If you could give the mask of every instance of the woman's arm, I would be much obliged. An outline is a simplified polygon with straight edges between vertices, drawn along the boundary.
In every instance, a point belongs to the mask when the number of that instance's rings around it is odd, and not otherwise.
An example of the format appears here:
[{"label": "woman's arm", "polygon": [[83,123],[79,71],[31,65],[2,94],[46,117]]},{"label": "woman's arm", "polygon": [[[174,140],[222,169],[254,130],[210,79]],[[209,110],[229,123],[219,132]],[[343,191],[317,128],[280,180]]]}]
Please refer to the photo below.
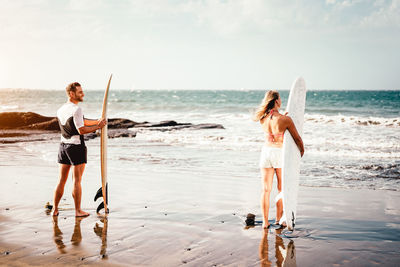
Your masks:
[{"label": "woman's arm", "polygon": [[287,117],[287,124],[288,124],[287,128],[292,136],[297,146],[300,151],[301,157],[304,155],[304,145],[301,136],[299,135],[294,123],[292,119],[288,116]]}]

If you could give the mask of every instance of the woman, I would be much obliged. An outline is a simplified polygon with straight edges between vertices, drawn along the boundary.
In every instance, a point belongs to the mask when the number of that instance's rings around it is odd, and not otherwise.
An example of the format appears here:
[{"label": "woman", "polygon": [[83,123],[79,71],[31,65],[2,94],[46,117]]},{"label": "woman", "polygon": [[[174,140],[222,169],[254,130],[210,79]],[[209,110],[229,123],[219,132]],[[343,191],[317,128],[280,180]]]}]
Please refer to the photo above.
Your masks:
[{"label": "woman", "polygon": [[263,130],[266,135],[266,141],[262,148],[260,160],[260,168],[262,177],[263,189],[261,200],[261,206],[263,217],[263,228],[269,228],[270,225],[268,221],[269,205],[270,194],[272,187],[274,173],[276,173],[277,179],[277,186],[279,194],[276,199],[277,211],[275,224],[279,224],[280,221],[283,214],[282,191],[282,149],[284,133],[288,129],[298,147],[302,157],[304,153],[304,147],[302,139],[298,133],[296,128],[292,120],[289,116],[283,115],[279,113],[279,109],[281,106],[281,99],[277,91],[270,91],[265,94],[264,98],[254,115],[254,121],[259,121]]}]

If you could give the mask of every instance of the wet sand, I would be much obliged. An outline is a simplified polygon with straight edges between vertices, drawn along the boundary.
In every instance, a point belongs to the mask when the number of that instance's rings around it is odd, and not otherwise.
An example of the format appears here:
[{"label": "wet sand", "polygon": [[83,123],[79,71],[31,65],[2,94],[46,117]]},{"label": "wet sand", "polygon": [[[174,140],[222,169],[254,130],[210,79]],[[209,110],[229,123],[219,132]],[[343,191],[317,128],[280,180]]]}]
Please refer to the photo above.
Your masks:
[{"label": "wet sand", "polygon": [[[398,266],[400,259],[400,192],[392,191],[300,187],[296,231],[292,233],[273,229],[263,231],[260,224],[261,216],[259,207],[260,181],[257,177],[234,178],[219,174],[212,175],[191,170],[181,170],[176,172],[164,171],[161,167],[145,172],[134,172],[118,169],[110,162],[109,176],[110,212],[106,219],[95,214],[97,203],[92,202],[99,185],[99,170],[96,162],[89,162],[84,175],[82,207],[92,214],[84,219],[75,219],[71,194],[72,182],[69,178],[60,207],[60,216],[55,218],[45,212],[44,204],[51,200],[58,173],[57,164],[38,160],[33,153],[17,154],[18,146],[1,146],[0,184],[0,266],[46,265],[67,266],[263,266]],[[248,213],[256,214],[257,225],[246,230],[244,222]],[[274,222],[275,208],[271,201],[270,222]]]}]

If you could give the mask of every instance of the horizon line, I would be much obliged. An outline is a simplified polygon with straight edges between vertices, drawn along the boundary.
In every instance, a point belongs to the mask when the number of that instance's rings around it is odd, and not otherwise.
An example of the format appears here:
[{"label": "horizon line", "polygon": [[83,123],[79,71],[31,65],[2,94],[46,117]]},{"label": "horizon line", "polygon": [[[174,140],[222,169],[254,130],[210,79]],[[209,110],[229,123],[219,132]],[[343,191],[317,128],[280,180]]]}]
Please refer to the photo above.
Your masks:
[{"label": "horizon line", "polygon": [[[112,89],[114,90],[125,91],[260,91],[271,90],[286,91],[290,91],[290,88],[283,88],[279,89],[275,88],[270,89],[266,88],[267,89],[259,88],[231,88],[227,89],[217,88],[218,89],[213,88],[209,89],[203,88],[193,89],[195,88],[137,88],[133,89],[125,88]],[[352,89],[346,88],[339,89],[331,88],[325,88],[321,89],[311,88],[306,91],[399,91],[400,89],[388,89],[384,88],[378,89],[370,89],[350,88]],[[33,91],[37,90],[48,91],[63,91],[66,89],[46,88],[0,88],[0,91],[5,90],[26,90]],[[98,89],[90,88],[85,88],[84,91],[102,91],[105,89],[96,88]]]}]

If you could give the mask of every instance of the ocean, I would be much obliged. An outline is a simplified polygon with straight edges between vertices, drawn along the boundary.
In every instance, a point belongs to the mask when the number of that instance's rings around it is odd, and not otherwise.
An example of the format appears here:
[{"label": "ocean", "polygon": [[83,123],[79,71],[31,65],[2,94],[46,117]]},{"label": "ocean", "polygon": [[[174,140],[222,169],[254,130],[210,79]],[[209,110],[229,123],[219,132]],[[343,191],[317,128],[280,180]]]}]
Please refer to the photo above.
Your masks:
[{"label": "ocean", "polygon": [[[259,155],[264,139],[260,124],[251,120],[252,113],[264,96],[264,90],[119,90],[111,89],[108,110],[109,118],[125,118],[135,121],[157,122],[171,120],[181,123],[213,123],[222,124],[225,129],[188,129],[165,131],[140,129],[135,138],[125,138],[109,139],[109,171],[127,172],[126,179],[130,179],[132,173],[160,170],[190,175],[196,173],[205,173],[211,179],[260,179],[258,164]],[[332,90],[312,90],[307,93],[303,139],[305,146],[305,154],[302,160],[300,182],[301,186],[348,188],[400,191],[400,91]],[[0,94],[0,112],[31,111],[47,116],[55,116],[57,109],[67,100],[64,90],[45,90],[1,89]],[[35,152],[40,160],[56,163],[58,138],[44,142],[17,143],[20,149],[14,153]],[[80,103],[86,118],[99,118],[101,111],[103,90],[85,90],[84,102]],[[89,163],[99,161],[99,149],[89,149]],[[281,93],[283,113],[287,102],[289,91],[282,89]],[[88,140],[88,146],[99,147],[99,139]]]}]

